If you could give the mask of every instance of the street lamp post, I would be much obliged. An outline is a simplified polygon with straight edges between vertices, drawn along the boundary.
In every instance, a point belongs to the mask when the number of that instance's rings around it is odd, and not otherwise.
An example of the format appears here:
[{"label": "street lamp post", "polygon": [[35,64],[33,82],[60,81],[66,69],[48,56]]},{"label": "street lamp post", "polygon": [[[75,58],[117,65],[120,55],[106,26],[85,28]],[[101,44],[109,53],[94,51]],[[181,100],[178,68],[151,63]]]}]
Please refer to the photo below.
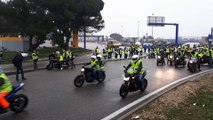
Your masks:
[{"label": "street lamp post", "polygon": [[138,21],[137,32],[137,36],[139,39],[139,31],[140,21]]}]

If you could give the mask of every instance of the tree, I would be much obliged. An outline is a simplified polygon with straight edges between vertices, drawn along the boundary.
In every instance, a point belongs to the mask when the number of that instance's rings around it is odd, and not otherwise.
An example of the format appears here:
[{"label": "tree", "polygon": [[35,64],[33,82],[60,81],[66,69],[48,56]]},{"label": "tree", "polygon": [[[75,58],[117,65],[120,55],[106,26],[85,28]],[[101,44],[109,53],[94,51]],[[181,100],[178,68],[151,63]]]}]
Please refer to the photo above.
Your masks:
[{"label": "tree", "polygon": [[[20,36],[25,37],[29,38],[29,50],[31,50],[35,49],[46,40],[46,36],[49,31],[49,27],[50,23],[48,15],[46,10],[41,6],[40,5],[39,0],[11,0],[6,3],[6,4],[8,8],[11,12],[10,13],[12,14],[8,15],[7,13],[6,18],[7,16],[9,20],[8,21],[15,26],[17,26],[18,30],[16,33],[18,35],[22,35]],[[7,12],[6,10],[5,14]]]},{"label": "tree", "polygon": [[[101,0],[74,0],[74,9],[76,14],[74,23],[72,27],[74,32],[77,33],[76,31],[84,31],[84,38],[86,34],[85,33],[88,32],[96,32],[101,30],[104,26],[104,20],[103,20],[100,12],[103,8],[104,6],[104,2]],[[78,40],[74,40],[76,39],[72,40],[77,43]]]},{"label": "tree", "polygon": [[110,36],[111,38],[119,41],[123,41],[123,36],[117,33],[114,33],[110,34]]}]

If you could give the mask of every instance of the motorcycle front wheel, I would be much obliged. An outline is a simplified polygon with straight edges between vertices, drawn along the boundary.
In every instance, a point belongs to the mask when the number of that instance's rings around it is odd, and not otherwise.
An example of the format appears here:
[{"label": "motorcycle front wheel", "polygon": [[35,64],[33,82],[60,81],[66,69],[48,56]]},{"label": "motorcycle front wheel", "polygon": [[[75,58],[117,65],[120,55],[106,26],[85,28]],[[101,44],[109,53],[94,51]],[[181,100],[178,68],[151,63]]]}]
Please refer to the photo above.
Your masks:
[{"label": "motorcycle front wheel", "polygon": [[100,72],[99,77],[97,81],[100,83],[104,81],[106,76],[105,73],[106,72]]},{"label": "motorcycle front wheel", "polygon": [[126,98],[126,96],[127,96],[129,91],[128,86],[127,84],[122,84],[120,88],[120,92],[119,90],[120,95],[122,98]]},{"label": "motorcycle front wheel", "polygon": [[26,96],[22,94],[18,94],[20,95],[15,95],[10,101],[11,105],[10,106],[11,110],[15,113],[19,113],[23,111],[26,107],[28,104],[28,100],[27,96]]},{"label": "motorcycle front wheel", "polygon": [[141,93],[142,92],[145,91],[148,85],[148,82],[146,78],[144,78],[143,82],[140,88]]},{"label": "motorcycle front wheel", "polygon": [[84,83],[84,77],[82,75],[78,75],[74,80],[74,85],[77,87],[82,87],[82,86]]}]

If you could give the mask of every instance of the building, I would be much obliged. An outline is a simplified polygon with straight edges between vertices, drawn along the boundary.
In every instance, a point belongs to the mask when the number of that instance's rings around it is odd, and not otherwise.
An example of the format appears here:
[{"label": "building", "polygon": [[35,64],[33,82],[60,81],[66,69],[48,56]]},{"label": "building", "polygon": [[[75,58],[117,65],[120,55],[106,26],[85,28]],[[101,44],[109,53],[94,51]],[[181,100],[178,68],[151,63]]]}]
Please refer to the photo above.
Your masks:
[{"label": "building", "polygon": [[29,42],[28,40],[21,37],[0,37],[0,50],[15,51],[25,51],[29,49]]}]

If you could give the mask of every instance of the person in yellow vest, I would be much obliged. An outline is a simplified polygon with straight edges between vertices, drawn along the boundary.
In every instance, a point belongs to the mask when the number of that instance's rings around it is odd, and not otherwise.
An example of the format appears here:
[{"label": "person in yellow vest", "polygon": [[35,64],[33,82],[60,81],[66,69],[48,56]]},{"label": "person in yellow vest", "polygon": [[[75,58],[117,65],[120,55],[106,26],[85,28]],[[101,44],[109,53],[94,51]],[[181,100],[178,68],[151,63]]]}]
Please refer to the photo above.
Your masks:
[{"label": "person in yellow vest", "polygon": [[96,79],[98,79],[99,71],[101,67],[100,66],[96,56],[94,54],[93,56],[92,54],[91,59],[88,63],[84,64],[84,66],[90,65],[91,67],[91,71],[93,71],[93,73]]},{"label": "person in yellow vest", "polygon": [[75,56],[71,50],[67,50],[67,54],[70,64],[71,68],[75,68],[75,63],[74,62]]},{"label": "person in yellow vest", "polygon": [[10,104],[5,97],[12,91],[12,87],[13,88],[11,83],[7,76],[5,75],[1,67],[0,68],[0,107],[2,107],[4,109],[8,109],[10,105]]},{"label": "person in yellow vest", "polygon": [[[199,55],[198,50],[193,50],[190,54],[190,59],[189,60],[192,58],[195,58],[197,61],[197,66],[199,71],[201,71],[200,68]],[[188,61],[187,68],[188,66],[188,71],[189,69],[189,63]]]},{"label": "person in yellow vest", "polygon": [[[128,73],[132,76],[133,75],[137,77],[139,77],[138,82],[141,84],[144,82],[142,81],[144,76],[143,77],[144,71],[142,63],[142,59],[141,61],[138,55],[134,55],[133,54],[132,59],[128,65],[125,70],[125,73],[128,71]],[[129,71],[128,70],[130,68],[131,68]]]},{"label": "person in yellow vest", "polygon": [[107,56],[108,53],[106,49],[103,49],[102,52],[103,52],[103,56],[104,60],[106,60],[108,55]]},{"label": "person in yellow vest", "polygon": [[38,69],[37,63],[38,61],[38,53],[35,49],[32,54],[32,57],[34,69]]},{"label": "person in yellow vest", "polygon": [[124,49],[124,59],[127,59],[128,57],[129,52],[126,46]]},{"label": "person in yellow vest", "polygon": [[100,49],[99,51],[98,45],[95,50],[95,55],[98,56],[96,55],[100,54]]},{"label": "person in yellow vest", "polygon": [[59,64],[58,68],[62,70],[63,68],[62,64],[64,60],[64,58],[62,54],[58,51],[56,51],[56,57]]}]

